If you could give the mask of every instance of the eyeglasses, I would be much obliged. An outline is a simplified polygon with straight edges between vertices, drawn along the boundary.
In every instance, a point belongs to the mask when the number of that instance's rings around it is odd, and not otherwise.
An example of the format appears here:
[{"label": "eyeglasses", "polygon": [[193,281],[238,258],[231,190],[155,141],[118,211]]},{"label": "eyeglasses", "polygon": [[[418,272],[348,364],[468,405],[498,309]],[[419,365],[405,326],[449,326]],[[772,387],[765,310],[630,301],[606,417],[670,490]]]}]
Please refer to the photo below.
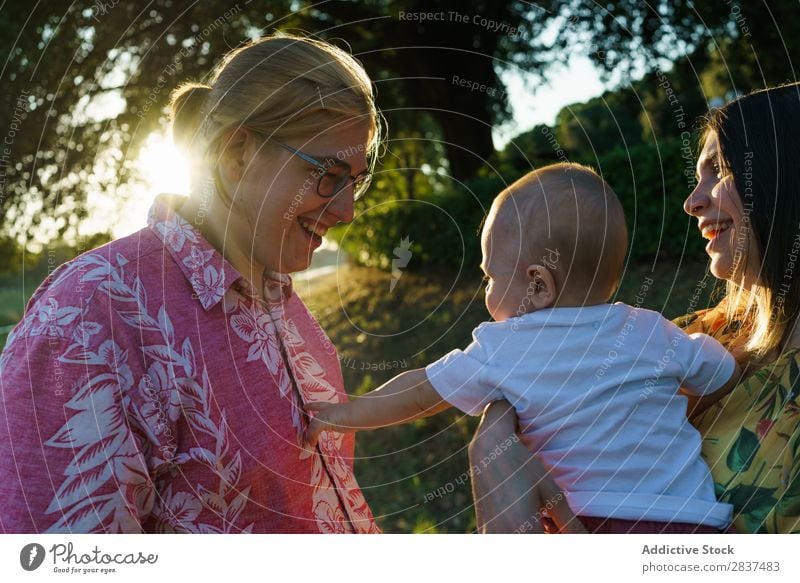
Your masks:
[{"label": "eyeglasses", "polygon": [[332,159],[321,161],[297,149],[280,142],[275,142],[283,148],[307,162],[317,167],[320,174],[317,185],[317,195],[326,198],[331,198],[345,188],[352,180],[354,201],[358,201],[363,198],[371,183],[372,175],[371,171],[365,170],[355,176],[350,175],[352,170],[351,166],[345,162]]}]

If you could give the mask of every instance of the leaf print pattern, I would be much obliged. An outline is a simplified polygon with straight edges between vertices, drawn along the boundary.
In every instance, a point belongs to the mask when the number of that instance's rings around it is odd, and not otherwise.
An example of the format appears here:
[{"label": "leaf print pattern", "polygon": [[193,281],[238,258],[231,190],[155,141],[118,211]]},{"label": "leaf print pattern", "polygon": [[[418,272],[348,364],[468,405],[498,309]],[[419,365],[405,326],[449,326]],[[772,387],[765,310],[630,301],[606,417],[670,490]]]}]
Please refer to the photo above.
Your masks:
[{"label": "leaf print pattern", "polygon": [[[95,353],[81,350],[82,362],[107,369],[91,377],[65,406],[77,411],[46,444],[53,447],[80,449],[65,471],[67,478],[48,507],[48,513],[63,511],[73,505],[78,510],[97,488],[110,479],[119,477],[113,469],[129,475],[143,474],[134,461],[136,451],[122,447],[131,440],[116,394],[125,393],[133,384],[133,376],[127,363],[128,353],[111,340],[105,340]],[[148,314],[137,314],[133,321],[156,322],[164,344],[143,346],[142,351],[152,362],[136,388],[144,395],[144,405],[139,413],[143,427],[150,428],[156,442],[162,436],[168,424],[184,414],[193,428],[211,437],[218,443],[225,443],[225,439],[219,436],[220,429],[212,420],[208,400],[209,386],[199,387],[190,377],[176,381],[177,390],[170,390],[168,371],[180,369],[188,375],[193,373],[192,348],[188,338],[184,340],[180,352],[176,349],[174,328],[166,309],[161,305],[156,318]],[[161,532],[200,532],[200,525],[195,523],[203,502],[190,492],[172,492],[171,484],[166,494],[155,506]],[[225,462],[228,452],[226,447],[218,450],[217,455],[205,451],[198,457],[220,477],[220,487],[217,494],[227,508],[230,490],[238,485],[238,475],[229,471],[224,474],[217,469],[228,467],[238,459],[238,452],[233,462]],[[128,503],[124,497],[111,497],[104,504],[107,514],[99,517],[92,529],[103,526],[114,532],[123,532],[122,525],[116,522],[130,517],[124,510]],[[68,527],[79,531],[90,523],[83,513],[70,509],[63,518],[48,530],[56,532]],[[106,286],[110,296],[118,301],[138,304],[136,291],[120,278],[111,286]],[[152,508],[152,496],[133,485],[130,492],[138,501]],[[238,511],[232,514],[237,517],[246,501],[246,492],[243,499],[239,493],[231,502]],[[232,532],[236,521],[226,521],[226,532]],[[99,324],[89,322],[88,330],[99,330]],[[118,455],[123,457],[110,464],[105,462]],[[74,345],[67,349],[67,353],[75,353]],[[203,371],[202,379],[207,383],[208,375]],[[187,458],[175,459],[176,466]],[[85,342],[75,342],[84,350]],[[194,449],[190,457],[197,459]],[[112,523],[103,525],[109,517]]]},{"label": "leaf print pattern", "polygon": [[81,313],[80,309],[76,307],[59,307],[58,301],[54,298],[50,298],[45,303],[37,308],[35,317],[36,321],[33,325],[30,331],[31,336],[43,335],[56,336],[64,336],[63,328],[73,322]]},{"label": "leaf print pattern", "polygon": [[[378,533],[371,512],[350,468],[341,455],[344,434],[324,432],[318,446],[344,499],[350,521],[359,532]],[[295,323],[290,319],[282,319],[280,328],[289,357],[289,363],[300,388],[304,402],[322,401],[327,402],[340,402],[340,397],[336,390],[328,381],[324,370],[312,354],[303,349],[306,344],[300,340]],[[323,532],[330,528],[330,521],[336,519],[338,515],[332,514],[324,492],[325,488],[321,486],[315,489],[315,504],[314,509]],[[312,320],[312,328],[318,339],[325,334],[316,322]],[[314,461],[316,469],[317,459],[323,462],[319,455]]]},{"label": "leaf print pattern", "polygon": [[734,472],[742,472],[748,470],[755,455],[758,451],[760,444],[757,435],[745,428],[742,428],[727,457],[726,463],[729,469]]},{"label": "leaf print pattern", "polygon": [[[43,443],[30,443],[30,452],[44,451],[49,467],[23,466],[18,480],[7,455],[0,459],[1,476],[14,471],[15,480],[0,480],[0,495],[20,499],[19,486],[30,492],[41,487],[42,496],[31,498],[30,512],[11,504],[0,511],[0,524],[11,531],[214,533],[281,532],[378,532],[345,456],[352,457],[352,442],[336,436],[314,451],[303,448],[303,399],[343,399],[337,358],[314,347],[322,333],[298,298],[290,294],[269,309],[256,300],[252,289],[206,241],[159,197],[151,212],[149,228],[88,253],[58,268],[35,292],[28,311],[10,336],[0,359],[0,381],[7,390],[0,406],[12,409],[27,394],[46,391],[56,378],[65,395],[61,398],[38,396],[34,404],[37,426],[43,427]],[[0,431],[0,446],[23,458],[22,441]],[[285,411],[265,428],[250,406],[265,412]],[[281,452],[285,478],[269,466],[276,450]],[[291,435],[298,447],[283,449],[283,435]],[[283,360],[279,338],[293,347]],[[287,366],[293,371],[301,394],[294,387]],[[239,390],[249,390],[244,405]],[[289,492],[272,500],[271,492]]]},{"label": "leaf print pattern", "polygon": [[225,289],[225,280],[224,273],[219,272],[212,266],[210,265],[205,267],[202,273],[202,281],[198,272],[193,274],[192,281],[199,299],[204,306],[209,306],[218,302],[223,296]]},{"label": "leaf print pattern", "polygon": [[[785,351],[771,364],[757,371],[743,381],[729,394],[692,421],[703,436],[702,453],[711,470],[718,500],[734,505],[734,527],[742,533],[781,533],[800,532],[800,414],[800,349],[792,348]],[[710,334],[724,344],[740,329],[738,323],[726,323],[723,309],[708,309],[676,319],[675,323],[689,333],[700,332]]]},{"label": "leaf print pattern", "polygon": [[156,228],[163,237],[164,241],[170,248],[176,252],[181,252],[187,240],[195,243],[199,243],[199,238],[190,224],[178,215],[176,215],[172,218],[156,224]]}]

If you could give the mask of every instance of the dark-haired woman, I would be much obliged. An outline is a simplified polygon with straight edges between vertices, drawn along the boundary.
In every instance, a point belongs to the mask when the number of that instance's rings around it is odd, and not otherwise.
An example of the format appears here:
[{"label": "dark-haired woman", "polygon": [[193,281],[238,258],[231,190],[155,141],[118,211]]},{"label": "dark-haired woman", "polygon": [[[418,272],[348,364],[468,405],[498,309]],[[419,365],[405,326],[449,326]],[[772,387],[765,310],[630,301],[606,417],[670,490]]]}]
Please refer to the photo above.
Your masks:
[{"label": "dark-haired woman", "polygon": [[[796,131],[800,126],[800,85],[793,84],[748,94],[711,113],[703,134],[703,147],[697,163],[697,186],[685,201],[684,210],[697,219],[710,259],[711,274],[726,282],[726,295],[717,306],[678,318],[676,322],[688,332],[705,332],[725,344],[747,371],[744,379],[729,395],[716,402],[689,402],[690,420],[703,435],[702,453],[711,470],[719,500],[734,505],[733,531],[748,533],[800,533],[800,332],[796,327],[800,304],[800,144]],[[484,532],[512,532],[529,523],[532,531],[541,531],[541,508],[545,508],[558,529],[568,532],[582,531],[580,519],[575,519],[558,489],[538,462],[518,446],[497,466],[476,476],[474,487],[479,527]],[[515,430],[516,419],[507,404],[499,403],[490,406],[470,447],[471,459],[478,460]]]}]

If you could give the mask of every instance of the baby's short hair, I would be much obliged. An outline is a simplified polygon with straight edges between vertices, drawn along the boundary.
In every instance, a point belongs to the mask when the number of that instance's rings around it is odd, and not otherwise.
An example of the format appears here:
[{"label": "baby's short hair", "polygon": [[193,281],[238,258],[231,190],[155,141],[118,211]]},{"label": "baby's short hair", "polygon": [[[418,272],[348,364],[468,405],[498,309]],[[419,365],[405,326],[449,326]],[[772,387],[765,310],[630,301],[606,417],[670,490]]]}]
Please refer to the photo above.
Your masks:
[{"label": "baby's short hair", "polygon": [[[559,163],[533,170],[512,184],[497,196],[492,207],[495,222],[499,222],[502,229],[519,235],[521,259],[528,265],[535,263],[550,263],[558,288],[585,292],[587,298],[601,295],[603,302],[611,297],[619,284],[628,246],[627,230],[623,208],[617,196],[605,180],[591,168],[575,163]],[[558,258],[557,265],[552,265],[554,256]]]}]

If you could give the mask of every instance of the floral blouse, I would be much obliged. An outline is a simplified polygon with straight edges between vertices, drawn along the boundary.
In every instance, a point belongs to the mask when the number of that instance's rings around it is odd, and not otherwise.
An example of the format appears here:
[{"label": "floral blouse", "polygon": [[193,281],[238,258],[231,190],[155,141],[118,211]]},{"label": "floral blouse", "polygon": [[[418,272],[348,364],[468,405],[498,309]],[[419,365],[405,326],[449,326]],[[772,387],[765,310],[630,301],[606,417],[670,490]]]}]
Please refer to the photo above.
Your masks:
[{"label": "floral blouse", "polygon": [[[800,349],[794,347],[784,352],[772,364],[758,370],[734,388],[731,393],[710,407],[692,421],[703,436],[702,454],[710,467],[718,500],[734,505],[734,528],[740,533],[800,533]],[[735,323],[728,325],[722,312],[712,308],[677,318],[674,322],[689,333],[702,332],[710,335],[724,343],[735,330]]]},{"label": "floral blouse", "polygon": [[263,303],[251,286],[175,209],[186,199],[161,195],[152,207],[146,229],[85,254],[55,270],[35,292],[20,323],[11,333],[0,359],[0,531],[8,533],[49,532],[98,533],[324,533],[377,532],[374,520],[353,474],[353,436],[328,433],[313,452],[304,446],[305,417],[301,406],[308,401],[345,401],[339,360],[331,343],[291,287],[287,275],[267,285],[274,301]]}]

